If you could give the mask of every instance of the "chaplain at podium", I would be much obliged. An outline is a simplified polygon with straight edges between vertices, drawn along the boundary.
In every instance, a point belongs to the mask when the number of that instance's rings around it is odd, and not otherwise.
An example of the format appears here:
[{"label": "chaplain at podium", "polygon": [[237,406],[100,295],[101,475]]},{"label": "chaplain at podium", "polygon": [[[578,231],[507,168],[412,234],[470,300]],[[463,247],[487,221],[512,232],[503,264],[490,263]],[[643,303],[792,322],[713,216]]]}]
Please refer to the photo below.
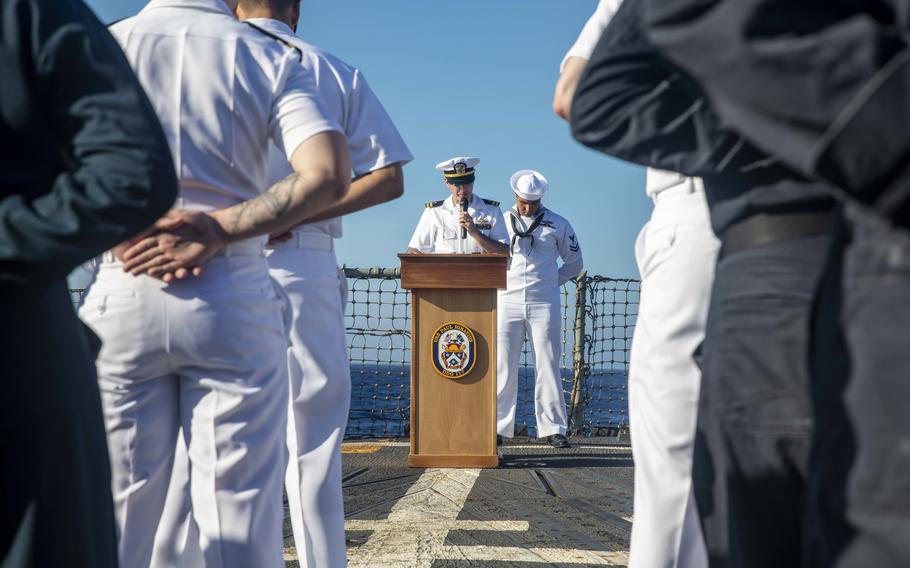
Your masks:
[{"label": "chaplain at podium", "polygon": [[473,194],[476,165],[480,162],[477,157],[456,157],[435,165],[442,172],[446,186],[451,193],[451,197],[443,200],[428,202],[408,246],[408,253],[508,253],[508,232],[498,202],[481,198]]}]

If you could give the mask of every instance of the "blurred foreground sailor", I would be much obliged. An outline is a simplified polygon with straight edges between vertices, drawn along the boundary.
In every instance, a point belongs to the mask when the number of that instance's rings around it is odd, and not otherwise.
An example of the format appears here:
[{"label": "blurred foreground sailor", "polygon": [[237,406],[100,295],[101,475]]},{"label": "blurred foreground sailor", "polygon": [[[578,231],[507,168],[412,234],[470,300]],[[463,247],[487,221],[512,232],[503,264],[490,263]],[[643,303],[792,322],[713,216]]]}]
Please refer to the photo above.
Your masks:
[{"label": "blurred foreground sailor", "polygon": [[565,120],[569,120],[572,99],[579,80],[600,37],[621,4],[623,0],[600,0],[594,12],[586,22],[576,40],[565,55],[561,63],[560,74],[555,88],[553,104],[554,112]]},{"label": "blurred foreground sailor", "polygon": [[[300,16],[300,0],[239,0],[237,14],[242,21],[301,51],[301,65],[313,76],[328,111],[342,127],[351,152],[354,180],[347,195],[332,207],[274,239],[266,251],[271,275],[282,287],[290,300],[293,319],[288,356],[290,391],[287,437],[288,457],[285,485],[299,566],[335,568],[347,565],[341,476],[341,448],[350,405],[351,383],[344,320],[347,280],[337,266],[333,242],[342,236],[342,216],[393,199],[404,192],[402,166],[413,157],[361,71],[293,34]],[[168,536],[160,526],[156,553],[161,565],[167,565],[167,550],[181,551],[182,543],[171,544],[185,533],[192,535],[194,527],[185,527],[183,521],[172,523]],[[189,484],[185,461],[176,465],[171,489],[186,506],[179,508],[181,518],[189,522],[188,498],[183,487]],[[267,179],[271,185],[292,173],[285,154],[272,145]],[[195,552],[190,548],[181,553],[187,561]]]},{"label": "blurred foreground sailor", "polygon": [[910,115],[910,44],[906,2],[854,2],[839,0],[809,5],[768,0],[730,1],[667,0],[648,3],[649,34],[664,55],[685,69],[716,102],[721,118],[755,143],[806,176],[828,180],[838,188],[834,195],[842,199],[847,223],[838,236],[816,306],[812,388],[815,427],[809,476],[807,565],[842,568],[871,566],[894,567],[910,565],[910,445],[910,415],[907,411],[909,363],[906,332],[910,323],[910,137],[905,126]]},{"label": "blurred foreground sailor", "polygon": [[[172,470],[179,427],[188,450],[192,509],[204,566],[283,567],[281,495],[288,390],[286,305],[269,276],[264,250],[268,234],[284,231],[336,202],[347,191],[350,175],[349,151],[339,127],[321,102],[312,77],[299,65],[300,53],[237,21],[224,0],[153,0],[137,16],[116,24],[112,29],[138,74],[166,131],[180,178],[179,208],[155,225],[157,232],[130,245],[121,262],[106,254],[80,313],[106,341],[99,357],[99,380],[106,417],[119,535],[120,560],[124,566],[148,566]],[[296,172],[265,191],[268,142],[282,150]],[[196,278],[179,279],[192,267]]]},{"label": "blurred foreground sailor", "polygon": [[[703,340],[718,245],[710,224],[702,179],[649,167],[646,173],[646,194],[655,202],[651,217],[639,233],[635,243],[635,256],[641,278],[640,304],[630,353],[629,378],[629,408],[633,455],[635,463],[634,519],[630,547],[630,564],[633,568],[657,566],[700,567],[708,563],[692,494],[691,472],[701,372],[692,356]],[[572,99],[581,75],[605,29],[621,5],[621,0],[602,0],[565,57],[554,97],[554,110],[567,121],[570,116]]]},{"label": "blurred foreground sailor", "polygon": [[167,142],[153,110],[116,42],[81,1],[5,0],[0,3],[0,167],[3,179],[0,200],[0,353],[4,379],[0,407],[0,566],[27,566],[117,566],[115,525],[110,485],[110,468],[94,363],[99,340],[76,319],[65,276],[79,264],[148,227],[171,206],[178,190]]},{"label": "blurred foreground sailor", "polygon": [[574,96],[572,119],[573,134],[584,144],[630,161],[702,176],[713,228],[721,241],[700,360],[702,375],[692,473],[694,490],[711,566],[800,566],[807,541],[807,479],[813,423],[809,375],[810,316],[832,230],[832,187],[805,179],[724,126],[702,90],[657,51],[644,31],[644,0],[625,0],[595,49]]},{"label": "blurred foreground sailor", "polygon": [[507,234],[499,202],[481,198],[473,194],[475,167],[481,160],[473,157],[456,157],[435,165],[443,174],[446,186],[452,197],[443,200],[428,202],[408,245],[408,252],[437,253],[508,253]]},{"label": "blurred foreground sailor", "polygon": [[520,354],[525,338],[529,338],[534,356],[535,380],[535,413],[538,436],[546,439],[553,447],[566,448],[571,446],[566,438],[567,420],[559,363],[561,352],[561,315],[560,286],[582,272],[583,262],[580,244],[574,231],[567,220],[542,205],[541,200],[550,187],[547,181],[538,171],[522,170],[512,175],[510,183],[515,196],[515,206],[506,213],[511,255],[506,290],[498,292],[497,428],[499,436],[512,437],[514,432]]}]

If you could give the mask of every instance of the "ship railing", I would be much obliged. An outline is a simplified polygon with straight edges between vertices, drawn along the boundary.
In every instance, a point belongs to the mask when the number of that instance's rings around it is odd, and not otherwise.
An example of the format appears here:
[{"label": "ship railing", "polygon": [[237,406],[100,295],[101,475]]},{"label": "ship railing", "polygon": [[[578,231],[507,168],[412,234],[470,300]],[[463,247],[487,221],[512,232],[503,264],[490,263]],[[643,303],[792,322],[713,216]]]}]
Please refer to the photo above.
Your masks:
[{"label": "ship railing", "polygon": [[[628,367],[631,342],[639,306],[640,282],[634,279],[614,278],[584,273],[560,287],[560,371],[569,424],[569,434],[588,436],[622,436],[628,432]],[[343,268],[347,283],[345,319],[352,384],[351,408],[346,438],[383,438],[406,437],[409,431],[410,409],[411,312],[409,291],[401,287],[400,270],[396,268]],[[527,339],[523,344],[520,359],[518,401],[516,411],[516,435],[536,436],[534,394],[534,353]],[[80,301],[84,290],[72,290],[74,304]]]}]

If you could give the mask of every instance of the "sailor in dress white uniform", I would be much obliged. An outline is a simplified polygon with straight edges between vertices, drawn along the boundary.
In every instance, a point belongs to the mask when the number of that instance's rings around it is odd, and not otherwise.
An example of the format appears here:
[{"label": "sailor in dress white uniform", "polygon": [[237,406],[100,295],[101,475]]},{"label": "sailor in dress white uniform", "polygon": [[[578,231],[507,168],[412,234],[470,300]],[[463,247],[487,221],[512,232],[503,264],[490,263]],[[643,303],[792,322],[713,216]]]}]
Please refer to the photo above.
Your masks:
[{"label": "sailor in dress white uniform", "polygon": [[[704,338],[708,306],[719,242],[712,233],[702,180],[648,167],[645,191],[655,204],[650,220],[640,231],[634,248],[641,279],[640,304],[631,348],[629,370],[629,408],[632,451],[635,464],[634,521],[631,535],[629,568],[700,568],[709,564],[691,486],[691,476],[697,407],[701,375],[692,355]],[[602,0],[564,58],[554,100],[555,112],[568,120],[574,88],[605,29],[621,5],[623,0]]]},{"label": "sailor in dress white uniform", "polygon": [[428,203],[408,244],[409,252],[436,253],[478,253],[485,252],[506,253],[508,236],[499,202],[481,198],[473,194],[475,167],[480,161],[476,157],[457,157],[437,164],[436,168],[443,172],[445,183],[451,194],[450,198]]},{"label": "sailor in dress white uniform", "polygon": [[567,418],[559,368],[560,350],[560,286],[580,273],[583,267],[581,247],[576,234],[567,220],[541,205],[541,199],[548,189],[548,181],[540,174],[532,170],[522,170],[512,175],[511,184],[517,204],[505,214],[510,241],[511,260],[507,276],[507,288],[498,295],[498,359],[497,378],[498,386],[498,436],[513,437],[518,387],[519,358],[525,337],[530,338],[535,360],[535,412],[539,437],[545,437],[552,446],[561,448],[570,447],[566,438]]},{"label": "sailor in dress white uniform", "polygon": [[[287,434],[288,458],[285,485],[298,563],[302,567],[338,568],[346,566],[346,553],[341,475],[341,448],[350,407],[351,381],[344,320],[347,282],[338,267],[334,251],[334,240],[343,237],[341,216],[398,197],[403,191],[402,165],[413,158],[386,111],[360,70],[298,37],[293,33],[300,16],[300,2],[240,0],[236,13],[240,19],[277,42],[295,48],[305,71],[315,79],[317,90],[329,112],[343,128],[351,154],[354,180],[347,196],[317,219],[297,226],[268,247],[267,254],[271,276],[281,285],[290,302],[293,320],[288,353],[290,392]],[[188,504],[185,448],[179,447],[166,508],[156,540],[152,566],[196,565],[199,561]],[[268,182],[269,186],[292,173],[286,158],[273,144],[269,152]]]},{"label": "sailor in dress white uniform", "polygon": [[[285,483],[299,565],[303,568],[340,568],[346,566],[341,451],[350,403],[351,383],[344,318],[348,282],[339,269],[334,250],[334,240],[342,237],[342,218],[332,217],[294,227],[288,241],[271,245],[268,257],[272,277],[283,287],[291,302],[293,321],[288,358],[291,396],[288,420],[288,441],[289,459]],[[311,69],[328,110],[344,129],[351,153],[354,179],[349,195],[353,200],[359,196],[370,205],[398,196],[404,187],[400,166],[412,159],[412,154],[360,70],[298,38],[287,24],[274,19],[252,18],[244,21],[276,35],[302,51],[304,58],[303,65]],[[270,183],[283,178],[291,172],[286,158],[273,146],[269,171]],[[345,214],[364,208],[363,204],[351,203]]]},{"label": "sailor in dress white uniform", "polygon": [[[296,52],[237,22],[225,0],[153,0],[137,15],[111,28],[149,96],[170,143],[180,183],[178,206],[190,224],[205,221],[205,255],[204,270],[199,277],[165,283],[145,275],[136,277],[123,271],[135,260],[137,273],[163,267],[158,256],[164,241],[153,234],[135,246],[146,250],[124,263],[106,253],[79,314],[104,340],[97,367],[108,437],[121,565],[149,566],[153,540],[165,501],[180,426],[189,450],[192,508],[199,535],[197,544],[206,566],[284,567],[282,548],[281,470],[287,401],[287,330],[282,313],[286,307],[270,280],[264,250],[267,232],[291,227],[311,207],[322,211],[345,193],[349,184],[349,154],[339,127],[319,99],[314,82],[296,64]],[[265,197],[268,141],[280,146],[301,175]],[[280,194],[287,206],[280,210],[260,207]]]}]

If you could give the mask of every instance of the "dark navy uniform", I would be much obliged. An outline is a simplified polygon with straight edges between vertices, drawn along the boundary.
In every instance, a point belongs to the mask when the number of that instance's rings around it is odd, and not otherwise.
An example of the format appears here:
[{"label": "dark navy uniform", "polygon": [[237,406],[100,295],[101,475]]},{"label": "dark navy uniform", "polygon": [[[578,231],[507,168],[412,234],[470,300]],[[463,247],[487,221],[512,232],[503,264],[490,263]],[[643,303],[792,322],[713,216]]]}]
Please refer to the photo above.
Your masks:
[{"label": "dark navy uniform", "polygon": [[910,414],[906,410],[910,370],[906,336],[910,318],[910,160],[910,139],[906,127],[910,113],[910,43],[908,39],[910,4],[906,0],[805,2],[774,0],[649,0],[649,33],[667,56],[693,75],[714,100],[724,121],[801,172],[829,180],[842,188],[849,222],[845,223],[823,283],[817,315],[813,371],[816,430],[813,444],[808,525],[813,528],[808,557],[814,567],[910,566]]},{"label": "dark navy uniform", "polygon": [[0,195],[0,348],[4,379],[0,404],[0,558],[5,558],[20,528],[13,565],[114,567],[117,562],[108,455],[93,362],[98,340],[77,321],[64,279],[74,267],[147,227],[169,207],[176,195],[176,178],[166,142],[153,111],[115,41],[82,3],[72,0],[3,0],[0,4],[0,169],[3,179]]},{"label": "dark navy uniform", "polygon": [[694,485],[712,566],[765,566],[800,557],[812,416],[809,398],[808,331],[813,296],[829,241],[833,202],[825,185],[807,181],[723,126],[699,88],[660,56],[645,37],[642,24],[643,1],[626,0],[602,37],[579,84],[572,107],[573,133],[585,144],[636,163],[703,177],[713,227],[722,242],[709,311],[702,363],[702,384],[693,472]]},{"label": "dark navy uniform", "polygon": [[910,198],[907,158],[910,153],[910,140],[904,127],[910,119],[910,82],[910,48],[907,37],[910,4],[905,0],[882,0],[875,2],[841,0],[792,3],[785,0],[646,0],[648,34],[661,53],[692,75],[709,96],[722,119],[771,154],[807,176],[824,178],[888,216],[897,215]]}]

